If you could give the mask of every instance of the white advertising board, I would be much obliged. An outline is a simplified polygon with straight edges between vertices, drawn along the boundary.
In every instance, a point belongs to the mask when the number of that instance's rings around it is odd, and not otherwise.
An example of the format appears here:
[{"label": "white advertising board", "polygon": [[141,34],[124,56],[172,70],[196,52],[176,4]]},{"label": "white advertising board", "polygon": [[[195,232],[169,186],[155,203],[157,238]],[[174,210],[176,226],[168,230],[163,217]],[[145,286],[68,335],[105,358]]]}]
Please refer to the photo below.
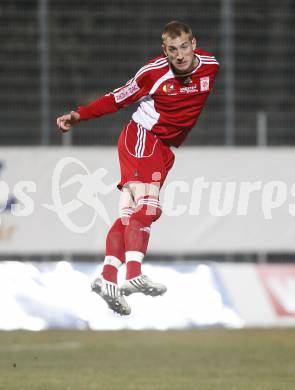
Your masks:
[{"label": "white advertising board", "polygon": [[[152,227],[149,254],[160,254],[229,253],[260,252],[295,252],[295,182],[292,168],[295,164],[295,154],[291,148],[262,149],[246,148],[186,148],[176,151],[176,162],[161,191],[161,202],[163,206],[163,216]],[[37,147],[33,148],[0,148],[0,254],[54,254],[67,253],[104,254],[105,237],[110,225],[117,217],[120,192],[115,188],[120,176],[116,149],[104,147],[48,148]]]}]

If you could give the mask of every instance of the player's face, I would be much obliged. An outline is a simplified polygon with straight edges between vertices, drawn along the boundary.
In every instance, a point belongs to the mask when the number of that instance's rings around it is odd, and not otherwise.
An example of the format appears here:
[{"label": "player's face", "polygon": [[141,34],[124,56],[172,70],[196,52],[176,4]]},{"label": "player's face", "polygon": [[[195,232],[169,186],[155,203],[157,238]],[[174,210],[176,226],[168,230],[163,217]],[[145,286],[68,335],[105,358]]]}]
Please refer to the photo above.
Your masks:
[{"label": "player's face", "polygon": [[195,61],[194,50],[196,47],[196,42],[195,38],[191,39],[189,35],[183,32],[180,36],[172,39],[169,35],[165,40],[162,46],[165,54],[168,58],[170,64],[175,72],[181,74],[189,73],[193,69],[195,65]]}]

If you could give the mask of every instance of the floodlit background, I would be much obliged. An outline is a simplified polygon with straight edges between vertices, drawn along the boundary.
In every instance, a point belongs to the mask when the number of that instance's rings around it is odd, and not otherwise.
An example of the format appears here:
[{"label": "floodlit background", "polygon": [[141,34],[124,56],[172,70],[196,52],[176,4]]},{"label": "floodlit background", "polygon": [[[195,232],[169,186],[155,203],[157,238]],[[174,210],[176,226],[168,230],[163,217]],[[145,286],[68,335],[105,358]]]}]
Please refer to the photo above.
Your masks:
[{"label": "floodlit background", "polygon": [[[169,21],[177,19],[191,24],[199,46],[214,54],[220,62],[221,68],[216,85],[216,91],[210,98],[210,104],[186,144],[195,146],[214,145],[256,146],[263,144],[270,146],[285,146],[294,145],[294,75],[295,71],[294,44],[294,1],[283,0],[280,4],[273,0],[256,1],[252,0],[235,1],[231,0],[165,1],[144,1],[88,0],[84,2],[73,0],[25,0],[5,1],[0,2],[1,12],[1,122],[1,145],[62,145],[63,139],[54,129],[54,121],[57,115],[88,101],[123,84],[133,76],[140,67],[160,52],[162,27]],[[119,131],[130,116],[131,108],[98,122],[93,121],[83,125],[83,129],[72,134],[71,145],[114,145]]]},{"label": "floodlit background", "polygon": [[[215,0],[193,1],[47,0],[0,0],[0,119],[0,260],[0,329],[23,329],[38,330],[52,328],[81,329],[182,329],[209,326],[240,328],[251,326],[295,326],[295,234],[294,213],[295,77],[295,5],[293,1]],[[103,167],[107,172],[102,181],[111,187],[120,177],[115,145],[120,131],[136,107],[129,107],[113,115],[80,124],[69,134],[62,136],[56,129],[56,117],[124,84],[149,60],[161,52],[161,33],[165,23],[176,19],[190,24],[197,39],[198,46],[214,54],[221,64],[215,87],[199,120],[185,144],[176,154],[176,164],[162,192],[163,216],[153,227],[149,253],[145,263],[145,272],[168,285],[168,293],[162,298],[130,297],[133,313],[129,319],[116,318],[97,297],[89,292],[90,283],[101,267],[107,224],[90,205],[79,201],[76,196],[83,183],[78,181],[66,186],[75,175],[86,178]],[[112,190],[103,196],[98,184],[96,195],[112,221],[117,215],[118,191]],[[246,212],[238,215],[242,181],[258,186],[251,194]],[[200,177],[209,183],[198,208],[197,201]],[[63,207],[71,202],[78,207],[67,213]],[[232,193],[225,185],[237,183]]]}]

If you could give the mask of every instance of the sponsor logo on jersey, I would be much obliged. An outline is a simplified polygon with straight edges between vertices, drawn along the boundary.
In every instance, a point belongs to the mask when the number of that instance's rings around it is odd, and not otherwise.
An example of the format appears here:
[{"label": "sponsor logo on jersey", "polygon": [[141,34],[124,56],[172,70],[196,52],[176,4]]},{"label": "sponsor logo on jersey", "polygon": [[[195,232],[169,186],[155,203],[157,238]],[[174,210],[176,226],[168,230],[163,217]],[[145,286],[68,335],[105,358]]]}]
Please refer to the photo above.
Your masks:
[{"label": "sponsor logo on jersey", "polygon": [[127,98],[131,96],[135,93],[140,90],[140,89],[136,81],[133,81],[132,83],[127,86],[124,87],[117,92],[113,94],[116,102],[119,103]]},{"label": "sponsor logo on jersey", "polygon": [[188,84],[192,83],[192,79],[189,77],[188,77],[184,80],[183,84]]},{"label": "sponsor logo on jersey", "polygon": [[200,91],[202,91],[200,92],[209,91],[209,76],[204,77],[200,78]]},{"label": "sponsor logo on jersey", "polygon": [[180,93],[193,93],[198,92],[197,85],[195,84],[192,85],[183,87],[180,88]]}]

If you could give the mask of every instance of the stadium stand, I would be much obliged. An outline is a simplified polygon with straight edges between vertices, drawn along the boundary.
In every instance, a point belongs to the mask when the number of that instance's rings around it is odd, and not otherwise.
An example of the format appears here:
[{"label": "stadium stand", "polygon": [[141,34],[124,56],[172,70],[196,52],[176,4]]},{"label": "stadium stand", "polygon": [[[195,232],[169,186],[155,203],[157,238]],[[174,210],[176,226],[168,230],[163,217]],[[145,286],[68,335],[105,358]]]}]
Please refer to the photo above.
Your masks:
[{"label": "stadium stand", "polygon": [[[295,64],[295,48],[293,44],[295,33],[295,3],[289,0],[278,3],[273,0],[259,2],[252,0],[232,3],[231,14],[224,15],[223,1],[209,0],[180,2],[171,0],[168,8],[165,0],[140,2],[133,0],[126,2],[115,0],[89,0],[83,3],[76,0],[52,0],[46,4],[46,0],[17,0],[12,2],[0,1],[2,48],[0,56],[0,110],[1,120],[0,145],[39,145],[42,141],[42,121],[47,120],[50,131],[47,144],[60,145],[62,140],[55,127],[55,118],[63,112],[82,104],[123,84],[149,59],[160,52],[160,37],[163,25],[169,20],[178,19],[189,23],[193,28],[200,46],[215,54],[221,64],[221,69],[216,85],[216,93],[210,97],[210,103],[188,141],[187,145],[222,145],[226,143],[226,91],[229,87],[233,92],[234,145],[256,145],[258,141],[257,129],[259,113],[262,112],[267,133],[265,139],[267,145],[295,145],[295,135],[293,131],[295,94],[294,82]],[[132,111],[132,107],[112,116],[84,124],[83,130],[74,132],[71,142],[75,145],[114,145],[120,129]],[[44,88],[47,88],[47,98],[45,102],[49,111],[48,119],[41,113],[44,102]],[[224,47],[228,39],[228,49],[232,54],[232,63],[228,64]],[[226,66],[234,68],[229,86],[226,77]],[[231,23],[230,37],[224,26],[229,19]]]}]

